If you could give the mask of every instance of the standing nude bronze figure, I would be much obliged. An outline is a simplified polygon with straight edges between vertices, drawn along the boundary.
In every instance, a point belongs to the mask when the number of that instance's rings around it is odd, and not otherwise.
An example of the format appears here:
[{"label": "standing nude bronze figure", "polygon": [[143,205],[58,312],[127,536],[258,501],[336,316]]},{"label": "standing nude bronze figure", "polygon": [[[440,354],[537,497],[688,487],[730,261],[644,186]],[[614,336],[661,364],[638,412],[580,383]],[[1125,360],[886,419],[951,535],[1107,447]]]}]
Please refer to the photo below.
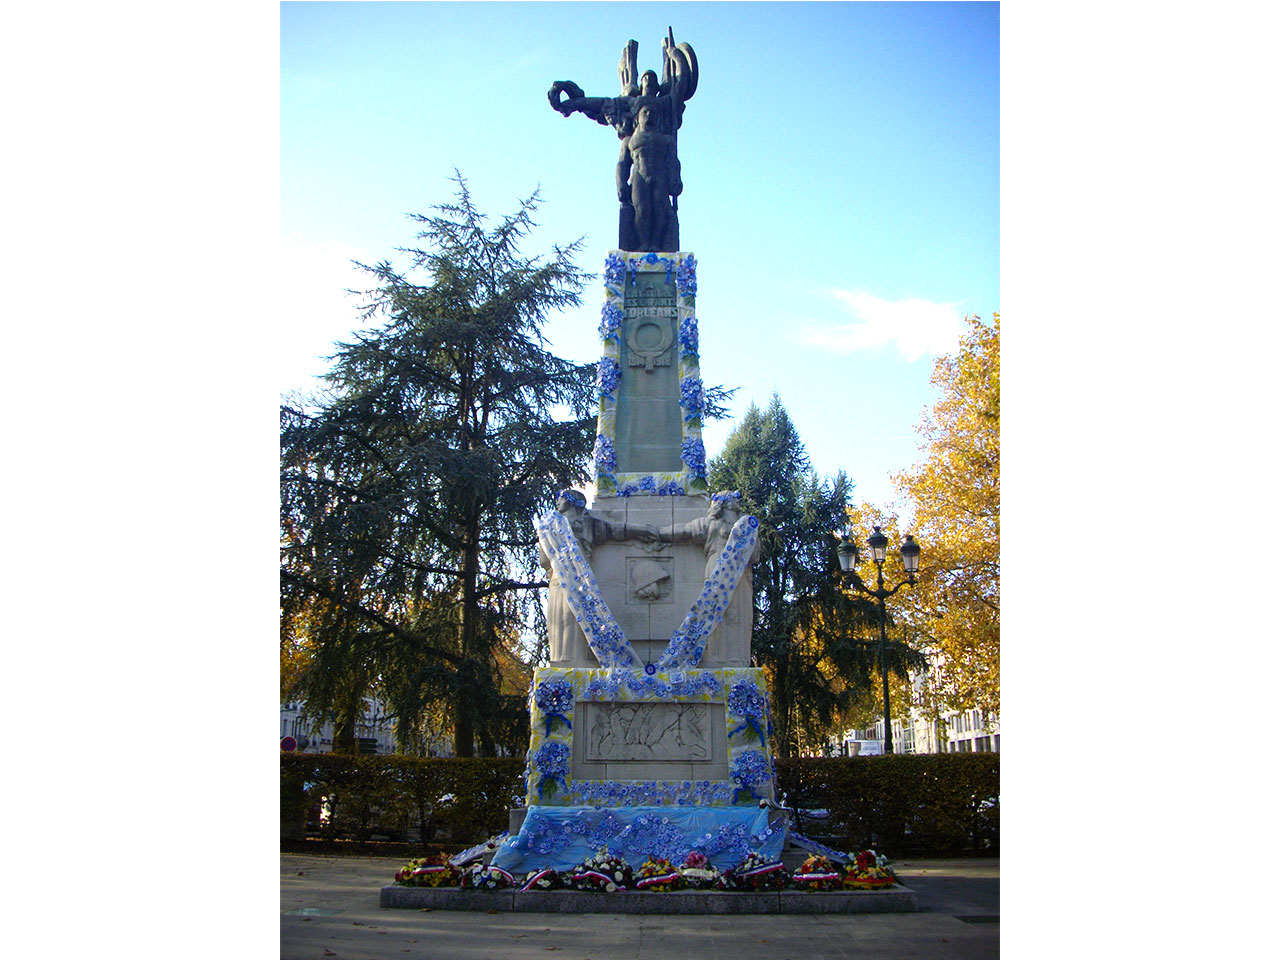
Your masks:
[{"label": "standing nude bronze figure", "polygon": [[677,132],[681,124],[685,104],[696,91],[698,75],[697,59],[689,43],[676,44],[670,28],[663,42],[663,75],[660,83],[656,72],[646,71],[637,78],[637,41],[629,40],[618,63],[622,95],[612,98],[586,97],[581,88],[571,81],[555,81],[547,95],[552,107],[566,117],[577,111],[604,125],[613,126],[623,144],[615,174],[620,205],[619,248],[627,251],[670,252],[679,251],[678,198],[683,189],[677,150]]}]

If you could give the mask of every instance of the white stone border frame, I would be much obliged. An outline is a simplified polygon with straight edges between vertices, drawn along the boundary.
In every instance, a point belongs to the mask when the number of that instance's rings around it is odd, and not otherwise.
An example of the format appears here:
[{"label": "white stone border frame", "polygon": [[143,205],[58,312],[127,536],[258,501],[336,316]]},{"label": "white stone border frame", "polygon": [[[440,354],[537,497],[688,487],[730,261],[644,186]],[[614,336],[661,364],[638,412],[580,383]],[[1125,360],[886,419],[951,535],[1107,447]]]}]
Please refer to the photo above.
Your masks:
[{"label": "white stone border frame", "polygon": [[[702,430],[704,391],[700,371],[696,309],[696,258],[687,251],[645,254],[614,250],[607,256],[605,273],[605,300],[600,327],[602,350],[597,376],[598,404],[597,436],[593,461],[597,497],[681,495],[705,494],[708,490]],[[617,392],[620,381],[621,329],[625,300],[625,281],[628,274],[666,272],[677,283],[676,322],[677,379],[681,386],[681,470],[655,473],[616,472],[616,422]],[[684,390],[687,381],[692,389]]]}]

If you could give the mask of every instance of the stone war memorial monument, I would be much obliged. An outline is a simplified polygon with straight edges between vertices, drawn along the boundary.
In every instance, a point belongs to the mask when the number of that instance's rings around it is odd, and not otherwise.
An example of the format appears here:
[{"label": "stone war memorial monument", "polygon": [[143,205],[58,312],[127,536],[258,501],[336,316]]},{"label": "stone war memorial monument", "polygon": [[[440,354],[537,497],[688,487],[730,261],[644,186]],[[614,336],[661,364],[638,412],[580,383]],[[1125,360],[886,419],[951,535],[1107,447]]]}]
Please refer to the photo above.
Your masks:
[{"label": "stone war memorial monument", "polygon": [[[530,691],[530,741],[523,781],[523,805],[511,810],[508,833],[443,861],[413,861],[380,894],[384,907],[626,913],[749,913],[908,912],[916,909],[915,894],[895,881],[871,851],[861,852],[846,874],[825,856],[844,862],[852,858],[788,831],[787,813],[777,801],[768,687],[763,670],[752,667],[752,566],[759,556],[760,523],[743,511],[738,492],[709,490],[702,427],[705,399],[699,364],[696,257],[679,242],[678,199],[684,190],[676,142],[685,106],[698,87],[694,50],[667,31],[661,78],[653,70],[637,76],[637,43],[629,41],[619,62],[620,96],[588,98],[574,82],[555,81],[548,94],[551,106],[566,117],[578,112],[614,129],[621,143],[616,169],[619,216],[618,247],[606,256],[597,376],[598,414],[593,459],[595,502],[568,488],[534,521],[541,563],[548,577],[547,617],[550,664],[535,670]],[[814,854],[789,875],[780,859],[787,841]],[[475,862],[454,891],[447,888],[452,870]]]},{"label": "stone war memorial monument", "polygon": [[619,65],[621,92],[617,97],[589,97],[573,82],[557,81],[547,94],[553,108],[567,117],[578,112],[614,129],[621,143],[616,169],[619,216],[618,247],[606,256],[597,383],[599,402],[594,458],[595,500],[569,489],[536,522],[541,562],[547,571],[550,665],[536,670],[530,696],[531,733],[523,808],[512,811],[512,829],[491,863],[512,873],[571,868],[604,849],[636,868],[653,855],[681,864],[694,851],[722,870],[735,867],[752,851],[778,858],[787,830],[776,802],[768,692],[763,671],[751,666],[752,565],[760,550],[757,518],[743,515],[737,492],[708,490],[702,428],[704,395],[699,365],[696,257],[680,246],[678,199],[684,189],[676,142],[686,104],[698,88],[698,65],[692,48],[668,33],[662,44],[662,72],[637,73],[637,42],[628,42]]}]

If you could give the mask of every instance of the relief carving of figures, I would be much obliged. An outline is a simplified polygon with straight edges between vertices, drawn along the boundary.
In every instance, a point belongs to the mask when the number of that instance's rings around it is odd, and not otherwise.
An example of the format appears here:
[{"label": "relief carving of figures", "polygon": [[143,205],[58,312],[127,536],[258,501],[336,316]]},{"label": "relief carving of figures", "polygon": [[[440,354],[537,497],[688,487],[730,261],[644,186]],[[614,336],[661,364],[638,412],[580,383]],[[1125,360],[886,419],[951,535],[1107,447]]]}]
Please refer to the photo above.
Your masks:
[{"label": "relief carving of figures", "polygon": [[600,703],[592,705],[586,759],[590,761],[707,760],[710,752],[707,706],[702,704],[660,703]]},{"label": "relief carving of figures", "polygon": [[566,117],[577,111],[604,125],[613,126],[623,144],[616,170],[617,190],[620,203],[619,248],[628,251],[679,251],[678,198],[683,189],[677,150],[677,131],[681,125],[685,103],[697,91],[698,61],[689,43],[676,44],[671,29],[663,42],[663,75],[660,83],[654,70],[637,76],[637,42],[631,39],[623,50],[618,69],[622,95],[612,98],[586,97],[581,87],[570,81],[555,81],[547,95],[552,107]]}]

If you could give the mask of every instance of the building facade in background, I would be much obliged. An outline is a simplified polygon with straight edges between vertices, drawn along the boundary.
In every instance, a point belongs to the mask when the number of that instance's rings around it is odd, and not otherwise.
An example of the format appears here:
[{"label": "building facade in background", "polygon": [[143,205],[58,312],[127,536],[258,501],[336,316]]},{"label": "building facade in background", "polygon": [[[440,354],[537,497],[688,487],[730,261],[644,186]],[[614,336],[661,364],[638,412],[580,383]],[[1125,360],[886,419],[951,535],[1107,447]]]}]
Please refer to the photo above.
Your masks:
[{"label": "building facade in background", "polygon": [[[907,719],[892,719],[893,751],[900,754],[962,752],[1000,752],[1000,724],[998,715],[989,715],[979,709],[966,710],[945,714],[938,723],[931,722],[913,708]],[[839,755],[850,755],[852,744],[859,741],[878,741],[882,743],[884,739],[884,722],[880,719],[868,727],[846,731],[832,752]]]},{"label": "building facade in background", "polygon": [[[331,719],[318,724],[304,715],[303,705],[300,701],[281,704],[280,723],[280,736],[283,749],[287,738],[292,738],[299,752],[316,753],[332,753],[334,725]],[[360,753],[372,755],[395,753],[394,723],[387,715],[386,706],[374,698],[364,698],[362,719],[356,725],[356,740]]]}]

